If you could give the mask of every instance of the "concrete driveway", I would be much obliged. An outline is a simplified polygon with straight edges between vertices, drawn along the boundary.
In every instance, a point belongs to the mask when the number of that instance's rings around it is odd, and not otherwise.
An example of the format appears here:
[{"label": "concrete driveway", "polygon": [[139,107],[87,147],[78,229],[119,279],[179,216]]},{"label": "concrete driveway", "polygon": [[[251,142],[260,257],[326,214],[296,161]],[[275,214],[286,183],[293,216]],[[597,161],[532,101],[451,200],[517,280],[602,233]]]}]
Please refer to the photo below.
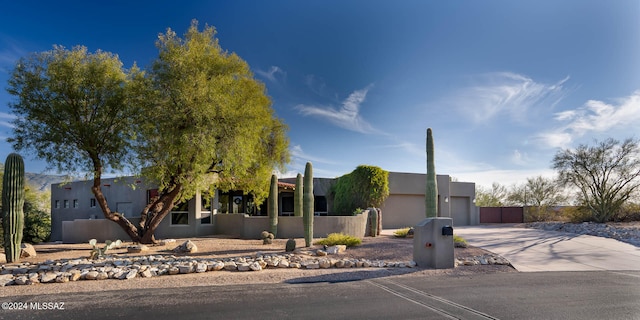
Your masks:
[{"label": "concrete driveway", "polygon": [[557,271],[582,271],[597,270],[620,271],[640,270],[640,248],[617,240],[586,235],[514,227],[514,225],[481,225],[479,226],[462,226],[454,228],[454,233],[464,238],[471,245],[485,249],[500,255],[509,260],[516,269],[522,272]]}]

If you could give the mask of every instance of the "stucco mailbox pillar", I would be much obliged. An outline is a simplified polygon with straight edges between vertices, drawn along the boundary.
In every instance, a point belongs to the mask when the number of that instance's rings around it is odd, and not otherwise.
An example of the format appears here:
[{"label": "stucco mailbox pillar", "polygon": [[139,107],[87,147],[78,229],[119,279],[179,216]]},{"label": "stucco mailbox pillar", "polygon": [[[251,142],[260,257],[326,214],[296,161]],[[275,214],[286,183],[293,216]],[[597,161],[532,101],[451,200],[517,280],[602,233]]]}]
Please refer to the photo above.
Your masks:
[{"label": "stucco mailbox pillar", "polygon": [[440,217],[426,219],[417,224],[414,228],[413,258],[417,265],[421,267],[439,269],[454,268],[455,264],[454,259],[454,247],[452,222],[452,218]]}]

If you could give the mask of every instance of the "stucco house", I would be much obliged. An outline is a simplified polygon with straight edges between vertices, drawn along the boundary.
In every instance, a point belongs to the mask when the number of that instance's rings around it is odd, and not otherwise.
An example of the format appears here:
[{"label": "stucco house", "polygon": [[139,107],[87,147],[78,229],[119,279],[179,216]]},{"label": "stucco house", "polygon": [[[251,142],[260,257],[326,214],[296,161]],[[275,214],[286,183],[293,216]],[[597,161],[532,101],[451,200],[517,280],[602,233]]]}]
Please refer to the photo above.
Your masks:
[{"label": "stucco house", "polygon": [[[177,238],[223,234],[252,238],[268,228],[266,201],[260,208],[254,205],[252,196],[239,191],[216,192],[212,195],[199,194],[187,202],[178,204],[170,214],[165,218],[156,231],[156,238]],[[118,225],[105,219],[91,191],[92,181],[77,181],[51,185],[52,240],[71,243],[84,242],[93,237],[99,240],[128,238]],[[424,193],[426,186],[426,174],[389,172],[390,194],[382,207],[382,223],[384,228],[400,228],[415,225],[425,217]],[[149,200],[157,194],[157,187],[138,177],[102,179],[103,192],[111,208],[136,223],[140,213]],[[479,212],[475,204],[475,183],[451,181],[449,175],[437,175],[439,197],[438,202],[439,216],[452,217],[455,225],[471,225],[479,223]],[[314,178],[315,216],[314,235],[323,236],[335,228],[351,228],[354,233],[364,232],[360,226],[367,218],[336,217],[329,215],[332,205],[329,190],[336,179],[326,178]],[[300,217],[293,217],[293,194],[295,179],[280,179],[278,185],[279,237],[299,237],[302,230]]]}]

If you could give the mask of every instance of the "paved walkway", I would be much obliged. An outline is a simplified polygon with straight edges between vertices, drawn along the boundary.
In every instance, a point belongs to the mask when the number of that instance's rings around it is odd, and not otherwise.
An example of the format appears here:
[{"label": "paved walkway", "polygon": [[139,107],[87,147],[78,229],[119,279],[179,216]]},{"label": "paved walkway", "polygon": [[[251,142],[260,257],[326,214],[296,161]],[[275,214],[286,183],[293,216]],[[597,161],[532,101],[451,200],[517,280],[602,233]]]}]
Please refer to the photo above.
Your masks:
[{"label": "paved walkway", "polygon": [[479,226],[463,226],[454,228],[454,233],[464,238],[471,245],[485,249],[500,255],[509,260],[516,269],[522,272],[555,271],[577,271],[600,270],[618,271],[629,270],[640,270],[640,248],[617,240],[592,236],[524,228],[517,228],[512,225],[481,225]]}]

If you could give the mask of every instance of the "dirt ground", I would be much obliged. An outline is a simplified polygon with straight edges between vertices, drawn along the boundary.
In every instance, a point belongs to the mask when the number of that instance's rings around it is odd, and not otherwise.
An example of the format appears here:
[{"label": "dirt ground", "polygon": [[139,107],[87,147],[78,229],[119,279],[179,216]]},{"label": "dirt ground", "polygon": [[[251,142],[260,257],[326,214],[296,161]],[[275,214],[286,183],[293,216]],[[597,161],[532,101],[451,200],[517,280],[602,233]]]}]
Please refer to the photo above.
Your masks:
[{"label": "dirt ground", "polygon": [[[9,286],[0,291],[0,297],[5,296],[63,292],[84,292],[136,288],[152,288],[213,285],[227,285],[261,283],[289,283],[313,281],[340,281],[392,276],[419,276],[452,275],[463,276],[481,273],[506,272],[516,272],[512,267],[506,266],[478,265],[474,266],[460,266],[453,269],[436,270],[419,268],[358,268],[340,269],[336,268],[311,270],[305,269],[267,269],[257,272],[240,272],[222,271],[126,280],[83,281],[64,283],[39,284],[28,286]],[[178,254],[171,250],[188,239],[176,239],[176,242],[166,245],[149,246],[149,251],[135,254],[127,253],[126,247],[134,243],[124,243],[121,248],[112,250],[108,254],[127,256],[158,254],[172,254],[178,256],[185,255],[202,258],[221,258],[251,256],[257,252],[270,253],[284,253],[286,239],[275,239],[272,244],[263,245],[261,240],[247,240],[217,236],[190,238],[198,247],[198,253]],[[372,260],[399,261],[411,261],[413,257],[413,239],[383,235],[378,237],[364,237],[361,245],[350,248],[338,257],[366,258]],[[33,264],[50,260],[61,260],[88,257],[92,247],[88,244],[39,244],[34,246],[38,252],[36,257],[21,259],[21,263],[29,263]],[[455,256],[460,259],[490,253],[480,248],[470,247],[466,248],[455,248]],[[297,239],[297,248],[304,247],[304,239]],[[321,246],[312,246],[311,249],[317,249]]]},{"label": "dirt ground", "polygon": [[[128,253],[126,247],[134,244],[130,242],[124,242],[120,248],[111,250],[106,253],[110,254],[131,256],[155,254],[170,254],[178,256],[190,256],[204,258],[222,258],[252,256],[257,252],[270,253],[283,253],[287,239],[274,239],[272,244],[262,245],[262,240],[238,239],[221,236],[211,236],[185,239],[178,239],[174,242],[166,245],[148,245],[149,250],[141,253]],[[372,260],[409,261],[413,260],[413,238],[399,238],[387,235],[382,235],[378,237],[364,237],[361,245],[349,248],[341,257],[360,258],[366,258]],[[87,244],[42,244],[34,245],[37,252],[37,257],[21,259],[21,262],[38,263],[48,260],[71,259],[87,257],[91,254],[91,245]],[[173,252],[174,248],[189,239],[198,246],[198,252],[186,254]],[[456,257],[463,257],[486,254],[487,251],[477,248],[455,248]],[[304,239],[296,239],[296,248],[304,248]],[[318,249],[322,247],[314,245],[309,249]],[[105,244],[99,244],[100,248]]]}]

